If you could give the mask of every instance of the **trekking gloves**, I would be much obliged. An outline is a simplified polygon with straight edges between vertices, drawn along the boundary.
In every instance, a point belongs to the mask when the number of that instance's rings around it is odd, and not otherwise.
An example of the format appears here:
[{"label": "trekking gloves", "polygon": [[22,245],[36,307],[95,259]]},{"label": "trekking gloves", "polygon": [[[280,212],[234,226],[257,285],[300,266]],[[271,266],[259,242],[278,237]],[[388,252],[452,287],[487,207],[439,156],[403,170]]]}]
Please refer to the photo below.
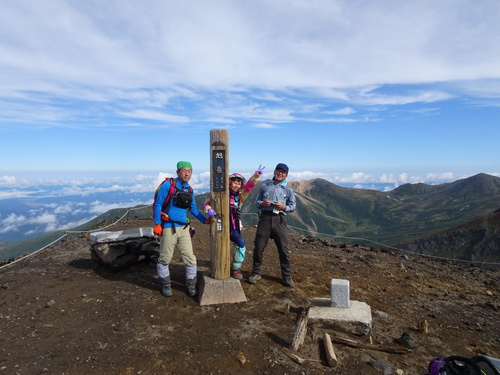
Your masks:
[{"label": "trekking gloves", "polygon": [[265,166],[259,165],[259,166],[255,173],[260,174],[258,175],[262,175],[263,171],[264,168],[265,170]]},{"label": "trekking gloves", "polygon": [[207,212],[208,217],[205,223],[206,224],[210,224],[211,222],[211,218],[216,216],[216,211],[211,208],[209,208]]},{"label": "trekking gloves", "polygon": [[158,236],[162,236],[163,229],[161,224],[157,224],[154,226],[153,233]]}]

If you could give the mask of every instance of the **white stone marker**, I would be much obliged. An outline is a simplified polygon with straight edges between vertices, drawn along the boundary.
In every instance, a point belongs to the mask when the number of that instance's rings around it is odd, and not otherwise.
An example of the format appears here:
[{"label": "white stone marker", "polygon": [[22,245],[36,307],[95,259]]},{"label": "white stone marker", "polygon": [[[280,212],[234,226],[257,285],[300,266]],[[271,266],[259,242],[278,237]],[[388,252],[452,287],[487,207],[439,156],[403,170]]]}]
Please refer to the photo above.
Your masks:
[{"label": "white stone marker", "polygon": [[331,307],[342,308],[350,308],[350,285],[349,280],[337,279],[331,279]]}]

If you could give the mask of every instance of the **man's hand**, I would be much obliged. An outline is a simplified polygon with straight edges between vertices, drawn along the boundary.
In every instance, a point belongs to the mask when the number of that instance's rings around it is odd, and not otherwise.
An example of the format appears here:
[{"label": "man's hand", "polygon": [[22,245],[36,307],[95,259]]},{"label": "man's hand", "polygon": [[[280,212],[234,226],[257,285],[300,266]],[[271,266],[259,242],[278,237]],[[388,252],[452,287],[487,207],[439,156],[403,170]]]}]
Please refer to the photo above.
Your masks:
[{"label": "man's hand", "polygon": [[211,208],[210,208],[207,213],[210,218],[216,216],[216,212]]},{"label": "man's hand", "polygon": [[157,224],[154,226],[153,233],[158,236],[162,236],[163,229],[161,224]]},{"label": "man's hand", "polygon": [[275,206],[275,208],[281,211],[287,210],[286,209],[286,205],[282,203],[276,203]]}]

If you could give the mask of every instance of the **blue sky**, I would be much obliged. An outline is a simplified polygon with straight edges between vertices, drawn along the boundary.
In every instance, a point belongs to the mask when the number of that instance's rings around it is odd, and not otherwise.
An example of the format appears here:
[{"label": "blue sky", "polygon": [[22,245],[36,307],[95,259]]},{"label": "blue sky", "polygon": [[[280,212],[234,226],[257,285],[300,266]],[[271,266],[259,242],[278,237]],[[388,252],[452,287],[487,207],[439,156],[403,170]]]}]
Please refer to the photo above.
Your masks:
[{"label": "blue sky", "polygon": [[335,183],[357,183],[364,188],[378,182],[395,186],[408,182],[448,182],[483,172],[500,177],[500,2],[494,0],[383,0],[370,2],[354,0],[237,1],[93,0],[19,0],[0,2],[0,183],[2,199],[35,193],[30,187],[51,185],[93,190],[103,181],[108,189],[135,189],[150,192],[161,178],[174,172],[177,160],[190,160],[194,167],[193,185],[203,190],[209,183],[209,142],[211,129],[228,129],[231,170],[249,174],[263,163],[269,176],[278,161],[290,165],[290,181],[320,177]]}]

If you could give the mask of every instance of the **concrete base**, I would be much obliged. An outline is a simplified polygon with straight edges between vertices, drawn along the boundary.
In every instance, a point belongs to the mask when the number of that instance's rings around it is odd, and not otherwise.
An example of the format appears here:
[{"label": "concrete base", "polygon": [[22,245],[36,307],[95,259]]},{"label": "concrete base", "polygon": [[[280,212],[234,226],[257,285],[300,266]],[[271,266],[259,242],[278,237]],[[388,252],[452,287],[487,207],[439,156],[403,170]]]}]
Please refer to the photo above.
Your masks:
[{"label": "concrete base", "polygon": [[214,279],[207,276],[203,276],[200,288],[200,306],[206,305],[230,303],[246,302],[247,300],[240,282],[239,280],[233,278],[221,279]]},{"label": "concrete base", "polygon": [[327,298],[314,298],[308,313],[308,320],[310,324],[319,326],[322,328],[328,328],[337,330],[358,335],[365,335],[370,333],[372,328],[372,319],[370,306],[363,302],[355,301],[350,300],[350,308],[341,308],[331,307],[331,300]]}]

